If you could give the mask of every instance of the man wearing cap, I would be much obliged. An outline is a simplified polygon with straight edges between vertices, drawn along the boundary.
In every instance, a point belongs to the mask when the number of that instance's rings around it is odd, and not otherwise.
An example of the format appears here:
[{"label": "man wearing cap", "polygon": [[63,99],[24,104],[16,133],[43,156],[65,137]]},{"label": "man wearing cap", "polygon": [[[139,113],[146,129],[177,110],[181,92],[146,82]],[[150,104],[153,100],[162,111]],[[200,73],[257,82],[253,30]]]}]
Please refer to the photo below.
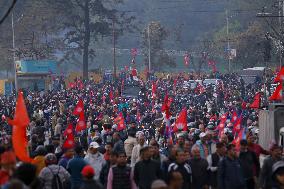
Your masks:
[{"label": "man wearing cap", "polygon": [[273,164],[277,162],[278,161],[282,160],[282,147],[277,145],[278,144],[273,144],[270,149],[270,153],[271,155],[264,160],[262,168],[260,173],[259,182],[259,187],[263,189],[267,189],[271,188],[272,182],[272,177],[271,179],[272,172],[272,168]]},{"label": "man wearing cap", "polygon": [[272,168],[272,181],[273,179],[272,189],[283,189],[284,187],[284,161],[279,161],[275,163]]},{"label": "man wearing cap", "polygon": [[201,158],[207,159],[205,158],[209,157],[207,156],[211,154],[207,144],[206,142],[207,140],[207,136],[205,132],[201,132],[199,135],[200,140],[196,141],[196,143],[200,149],[200,154]]},{"label": "man wearing cap", "polygon": [[42,169],[38,177],[41,179],[43,186],[44,189],[52,189],[52,182],[54,175],[58,175],[61,181],[61,182],[65,187],[69,185],[70,180],[70,175],[65,168],[59,165],[57,165],[57,159],[55,155],[55,154],[50,153],[46,155],[45,158],[46,167]]},{"label": "man wearing cap", "polygon": [[88,164],[89,164],[94,168],[95,172],[95,177],[94,175],[95,180],[98,180],[99,178],[100,173],[103,166],[106,162],[103,155],[102,154],[98,152],[98,148],[100,147],[98,143],[96,142],[91,142],[89,146],[88,152],[84,159],[86,160]]},{"label": "man wearing cap", "polygon": [[82,189],[92,189],[90,188],[97,189],[102,189],[102,187],[98,182],[93,179],[94,175],[95,175],[95,171],[92,166],[88,165],[87,165],[82,169],[81,174],[83,177],[83,182],[81,187],[79,188]]},{"label": "man wearing cap", "polygon": [[138,144],[135,146],[134,147],[132,151],[131,160],[131,167],[134,167],[135,165],[139,160],[140,153],[140,149],[148,145],[145,142],[145,137],[143,132],[136,132],[139,134],[136,134],[138,139]]}]

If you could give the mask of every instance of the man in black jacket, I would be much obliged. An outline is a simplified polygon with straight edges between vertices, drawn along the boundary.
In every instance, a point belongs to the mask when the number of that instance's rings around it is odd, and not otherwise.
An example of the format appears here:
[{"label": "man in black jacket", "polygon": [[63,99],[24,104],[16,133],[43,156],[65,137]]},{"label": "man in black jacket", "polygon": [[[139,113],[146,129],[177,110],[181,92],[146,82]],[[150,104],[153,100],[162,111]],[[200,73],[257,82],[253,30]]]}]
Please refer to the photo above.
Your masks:
[{"label": "man in black jacket", "polygon": [[136,184],[139,188],[140,189],[147,189],[151,188],[151,185],[154,180],[160,179],[162,175],[160,167],[160,165],[157,161],[153,160],[151,160],[151,155],[150,147],[146,146],[147,147],[143,147],[140,151],[141,161],[140,161],[135,164],[134,171],[134,179]]},{"label": "man in black jacket", "polygon": [[259,187],[262,189],[267,189],[271,188],[272,184],[272,168],[275,162],[282,160],[282,147],[275,144],[270,149],[270,151],[271,155],[264,160],[262,168],[260,174],[259,183]]},{"label": "man in black jacket", "polygon": [[[248,150],[248,144],[246,140],[241,140],[240,143],[240,147],[241,145],[240,151],[239,158],[242,170],[244,177],[246,183],[247,189],[253,189],[255,188],[255,184],[256,176],[257,175],[259,174],[260,166],[258,159],[255,153],[251,151]],[[256,175],[254,175],[254,168],[256,168]]]},{"label": "man in black jacket", "polygon": [[131,170],[131,167],[127,165],[127,160],[126,153],[124,152],[119,152],[118,154],[117,163],[116,165],[110,168],[108,176],[107,185],[107,189],[135,189],[136,187],[136,186],[133,179],[133,174]]},{"label": "man in black jacket", "polygon": [[221,142],[220,142],[216,144],[216,152],[208,156],[207,159],[209,166],[209,182],[212,189],[217,189],[218,184],[217,183],[217,176],[218,166],[219,162],[223,159],[226,154],[227,149],[226,148],[225,144]]},{"label": "man in black jacket", "polygon": [[199,146],[195,145],[192,148],[192,157],[189,162],[189,164],[192,170],[192,188],[197,189],[203,189],[208,188],[208,176],[209,178],[208,169],[208,163],[206,159],[201,158],[200,154],[200,150]]},{"label": "man in black jacket", "polygon": [[235,146],[231,144],[227,146],[227,157],[226,157],[222,160],[221,161],[218,166],[218,189],[246,189],[246,185],[243,177],[239,159],[237,158],[237,154]]},{"label": "man in black jacket", "polygon": [[176,153],[176,158],[175,162],[171,163],[168,168],[168,173],[173,172],[171,171],[176,171],[180,172],[183,178],[183,184],[182,189],[189,189],[191,188],[192,180],[192,171],[190,165],[186,163],[186,157],[185,153],[182,149],[178,149]]}]

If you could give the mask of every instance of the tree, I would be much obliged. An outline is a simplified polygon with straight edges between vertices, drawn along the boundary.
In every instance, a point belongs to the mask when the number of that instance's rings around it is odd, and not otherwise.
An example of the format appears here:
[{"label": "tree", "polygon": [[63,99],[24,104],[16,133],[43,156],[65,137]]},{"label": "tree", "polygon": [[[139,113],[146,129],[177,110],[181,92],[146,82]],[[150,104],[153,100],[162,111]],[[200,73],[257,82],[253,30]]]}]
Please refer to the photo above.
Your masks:
[{"label": "tree", "polygon": [[145,62],[148,62],[149,57],[149,53],[145,53],[149,51],[149,35],[150,37],[150,47],[151,69],[155,71],[161,71],[161,69],[165,66],[175,67],[175,63],[173,59],[165,53],[163,51],[163,41],[167,39],[168,33],[164,27],[158,22],[150,22],[148,26],[143,30],[142,35],[142,47],[144,51]]},{"label": "tree", "polygon": [[132,29],[132,22],[135,18],[132,16],[128,17],[124,12],[120,12],[113,8],[113,5],[110,3],[123,3],[123,0],[109,0],[105,1],[101,0],[63,0],[63,5],[67,19],[64,25],[67,31],[65,35],[65,42],[68,48],[64,58],[68,60],[72,59],[79,62],[81,61],[77,59],[78,55],[82,56],[83,68],[83,78],[88,80],[88,75],[89,59],[95,57],[95,50],[91,48],[91,44],[98,40],[111,35],[112,27],[114,23],[116,26],[115,33],[120,36],[123,32],[123,31]]}]

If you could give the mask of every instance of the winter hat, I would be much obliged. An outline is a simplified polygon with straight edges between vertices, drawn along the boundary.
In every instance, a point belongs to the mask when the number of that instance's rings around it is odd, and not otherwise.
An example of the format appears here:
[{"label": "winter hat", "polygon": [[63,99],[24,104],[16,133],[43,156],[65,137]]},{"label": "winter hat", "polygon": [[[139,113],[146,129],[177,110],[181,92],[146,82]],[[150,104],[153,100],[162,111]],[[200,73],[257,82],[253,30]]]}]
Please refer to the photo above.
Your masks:
[{"label": "winter hat", "polygon": [[95,175],[95,171],[92,166],[88,165],[86,165],[82,170],[81,172],[82,176],[86,177],[91,178]]}]

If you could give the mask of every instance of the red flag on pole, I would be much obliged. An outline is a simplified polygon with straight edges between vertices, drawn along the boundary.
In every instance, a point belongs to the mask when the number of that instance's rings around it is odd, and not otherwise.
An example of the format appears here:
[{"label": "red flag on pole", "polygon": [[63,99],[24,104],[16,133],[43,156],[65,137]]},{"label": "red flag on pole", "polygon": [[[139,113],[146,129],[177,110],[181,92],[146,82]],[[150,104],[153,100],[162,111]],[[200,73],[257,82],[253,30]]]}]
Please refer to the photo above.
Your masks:
[{"label": "red flag on pole", "polygon": [[255,109],[259,109],[260,108],[261,98],[261,93],[259,92],[255,95],[254,100],[250,106],[250,108]]},{"label": "red flag on pole", "polygon": [[241,115],[237,120],[235,124],[234,123],[233,131],[234,133],[238,133],[241,129],[242,117]]},{"label": "red flag on pole", "polygon": [[82,112],[79,117],[79,119],[76,126],[75,131],[78,132],[79,132],[86,129],[87,128],[86,125],[84,112]]},{"label": "red flag on pole", "polygon": [[67,127],[63,133],[63,136],[67,136],[73,132],[73,126],[70,122]]},{"label": "red flag on pole", "polygon": [[235,145],[237,150],[241,149],[240,148],[240,142],[242,139],[244,131],[244,128],[242,128],[238,133],[237,137],[232,141],[232,145],[233,143]]},{"label": "red flag on pole", "polygon": [[280,82],[280,83],[277,87],[272,95],[269,99],[271,101],[282,100],[282,82]]},{"label": "red flag on pole", "polygon": [[166,113],[165,114],[164,120],[166,124],[166,126],[168,126],[169,128],[170,124],[170,113],[168,94],[166,94],[164,100],[164,102],[161,108],[162,112]]},{"label": "red flag on pole", "polygon": [[69,149],[74,147],[75,145],[75,141],[74,136],[72,131],[70,134],[68,134],[66,139],[65,142],[64,142],[62,147],[65,149]]},{"label": "red flag on pole", "polygon": [[237,121],[238,116],[236,111],[234,111],[232,115],[231,123],[235,123],[233,122]]},{"label": "red flag on pole", "polygon": [[284,67],[282,67],[280,71],[278,73],[274,81],[275,83],[280,82],[282,82],[284,79]]},{"label": "red flag on pole", "polygon": [[187,109],[185,108],[183,108],[179,115],[179,117],[177,119],[173,129],[174,132],[177,132],[182,130],[183,131],[187,131]]},{"label": "red flag on pole", "polygon": [[28,115],[25,104],[23,94],[21,91],[19,91],[15,110],[14,119],[12,120],[8,119],[8,124],[12,125],[13,129],[12,136],[12,140],[13,148],[17,157],[22,161],[25,162],[31,162],[32,160],[29,156],[29,154],[27,150],[28,142],[27,138],[26,129],[30,121]]},{"label": "red flag on pole", "polygon": [[73,115],[77,115],[76,116],[81,114],[82,113],[84,109],[84,105],[82,100],[80,99],[75,108],[73,112]]}]

